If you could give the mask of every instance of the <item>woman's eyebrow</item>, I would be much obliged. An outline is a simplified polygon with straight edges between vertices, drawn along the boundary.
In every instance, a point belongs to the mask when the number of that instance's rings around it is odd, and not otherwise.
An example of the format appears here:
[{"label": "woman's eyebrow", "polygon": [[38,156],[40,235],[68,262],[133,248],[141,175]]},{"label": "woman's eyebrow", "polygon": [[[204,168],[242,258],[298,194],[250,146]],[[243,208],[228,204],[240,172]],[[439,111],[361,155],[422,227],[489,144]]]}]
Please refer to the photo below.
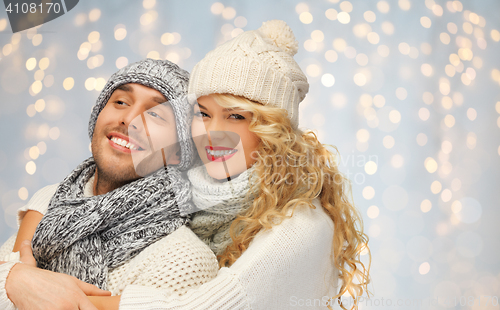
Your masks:
[{"label": "woman's eyebrow", "polygon": [[233,107],[235,108],[224,108],[223,110],[226,112],[247,112],[251,113],[251,112],[238,107]]},{"label": "woman's eyebrow", "polygon": [[[250,112],[245,110],[244,110],[240,108],[224,108],[223,111],[226,112],[240,111],[241,112]],[[197,102],[195,104],[199,106],[202,109],[209,110],[201,104]]]}]

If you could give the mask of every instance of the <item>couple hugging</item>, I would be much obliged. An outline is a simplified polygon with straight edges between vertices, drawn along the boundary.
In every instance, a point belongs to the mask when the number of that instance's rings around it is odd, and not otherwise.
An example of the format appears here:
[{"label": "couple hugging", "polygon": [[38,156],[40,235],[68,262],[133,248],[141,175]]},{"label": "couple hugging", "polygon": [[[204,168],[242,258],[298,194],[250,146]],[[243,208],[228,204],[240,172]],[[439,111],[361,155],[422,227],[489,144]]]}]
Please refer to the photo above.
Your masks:
[{"label": "couple hugging", "polygon": [[[307,306],[322,308],[333,305],[333,300],[347,292],[354,298],[362,294],[368,281],[368,273],[359,258],[367,243],[358,212],[350,201],[348,183],[339,172],[334,156],[312,133],[298,128],[298,107],[310,87],[306,77],[293,58],[299,47],[291,30],[282,20],[265,22],[258,30],[245,32],[208,53],[194,68],[190,74],[168,61],[146,59],[129,65],[112,75],[97,100],[89,120],[92,155],[68,175],[61,183],[43,188],[19,212],[20,231],[0,248],[0,305],[2,309],[276,309],[288,309],[298,300],[315,302]],[[315,159],[300,166],[282,165],[276,158],[294,158],[306,154]],[[302,179],[302,175],[315,176],[315,183]]]}]

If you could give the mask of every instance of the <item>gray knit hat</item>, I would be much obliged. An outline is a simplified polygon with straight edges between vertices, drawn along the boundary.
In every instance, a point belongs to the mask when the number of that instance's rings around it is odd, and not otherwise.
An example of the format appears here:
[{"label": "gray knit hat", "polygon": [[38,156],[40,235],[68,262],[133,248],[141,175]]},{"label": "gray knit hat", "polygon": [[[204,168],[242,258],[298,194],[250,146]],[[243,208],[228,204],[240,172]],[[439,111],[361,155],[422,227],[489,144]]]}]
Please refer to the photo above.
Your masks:
[{"label": "gray knit hat", "polygon": [[193,157],[193,148],[190,130],[192,117],[191,108],[186,99],[188,85],[189,73],[170,61],[162,60],[145,59],[128,65],[112,75],[104,87],[95,104],[92,111],[89,122],[88,133],[91,140],[92,140],[95,125],[97,118],[111,96],[115,89],[124,84],[131,83],[137,83],[149,87],[158,91],[166,97],[173,110],[175,116],[177,135],[181,150],[180,163],[176,166],[182,170],[187,170],[191,165]]}]

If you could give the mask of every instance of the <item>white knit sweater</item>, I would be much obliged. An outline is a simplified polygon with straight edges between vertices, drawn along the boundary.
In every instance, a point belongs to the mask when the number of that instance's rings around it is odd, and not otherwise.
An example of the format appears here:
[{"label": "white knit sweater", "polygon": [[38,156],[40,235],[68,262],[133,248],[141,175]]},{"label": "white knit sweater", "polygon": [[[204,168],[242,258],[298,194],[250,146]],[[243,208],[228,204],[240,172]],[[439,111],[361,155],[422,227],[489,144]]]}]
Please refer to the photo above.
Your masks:
[{"label": "white knit sweater", "polygon": [[[186,226],[182,226],[169,235],[152,244],[131,260],[108,272],[108,289],[114,295],[121,294],[126,286],[130,284],[161,289],[165,294],[170,295],[182,296],[189,290],[197,287],[215,277],[219,268],[217,260],[210,248],[205,244]],[[41,189],[32,198],[29,203],[18,211],[18,225],[28,210],[34,210],[43,214],[47,211],[50,200],[57,188],[58,183]],[[19,252],[11,253],[17,236],[13,235],[0,249],[0,260],[14,262],[19,260]],[[13,265],[13,264],[0,265],[0,309],[5,304],[9,304],[5,291],[5,281]],[[93,178],[87,184],[85,191],[86,196],[91,195]]]},{"label": "white knit sweater", "polygon": [[[270,230],[259,232],[243,255],[229,268],[221,268],[214,279],[184,294],[173,294],[170,288],[154,288],[133,284],[126,287],[122,292],[120,306],[121,310],[150,309],[198,309],[202,310],[221,309],[324,309],[328,299],[337,293],[337,271],[333,266],[332,248],[333,236],[333,222],[321,206],[318,200],[314,200],[315,209],[304,207],[298,207],[292,216]],[[163,263],[157,269],[162,271]],[[151,269],[150,276],[155,273]]]},{"label": "white knit sweater", "polygon": [[238,309],[324,309],[328,299],[334,296],[337,290],[337,271],[333,266],[332,248],[333,238],[333,222],[321,206],[318,200],[314,200],[315,209],[299,206],[292,216],[270,230],[259,232],[243,255],[230,268],[221,268],[216,278],[181,296],[174,296],[161,289],[151,289],[134,285],[127,286],[121,295],[120,310],[143,309],[177,309],[203,310],[216,309],[223,310]]}]

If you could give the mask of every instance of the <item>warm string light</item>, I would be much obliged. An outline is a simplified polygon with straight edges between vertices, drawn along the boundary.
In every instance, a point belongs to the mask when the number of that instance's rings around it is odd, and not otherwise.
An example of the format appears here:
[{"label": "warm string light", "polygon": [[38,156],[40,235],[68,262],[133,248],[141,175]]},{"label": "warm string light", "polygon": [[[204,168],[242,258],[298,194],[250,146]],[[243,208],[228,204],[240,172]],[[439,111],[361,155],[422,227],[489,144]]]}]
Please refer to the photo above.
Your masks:
[{"label": "warm string light", "polygon": [[[500,67],[491,65],[492,59],[486,52],[497,49],[500,38],[498,27],[460,1],[377,1],[368,6],[358,1],[329,0],[321,7],[308,2],[299,2],[295,7],[296,16],[288,21],[296,32],[301,49],[296,57],[311,83],[311,91],[302,107],[314,102],[326,101],[325,111],[301,110],[302,122],[317,130],[321,140],[334,138],[332,114],[350,115],[346,111],[352,111],[350,130],[352,157],[379,153],[378,159],[341,161],[341,167],[362,172],[367,182],[357,185],[352,175],[357,202],[367,219],[366,230],[375,246],[374,259],[389,261],[394,267],[381,264],[382,274],[374,274],[374,280],[384,283],[381,290],[389,295],[395,292],[398,276],[394,271],[406,254],[415,265],[410,273],[413,280],[430,279],[437,274],[442,262],[451,267],[442,273],[458,274],[456,266],[481,255],[487,239],[463,225],[476,224],[482,219],[482,206],[479,200],[466,195],[478,185],[470,184],[470,175],[479,178],[484,171],[467,167],[480,167],[488,137],[478,126],[486,126],[494,105],[494,130],[500,128],[500,102],[478,103],[479,96],[473,90],[486,80],[500,86]],[[96,8],[73,15],[71,26],[85,34],[67,56],[85,66],[79,73],[62,72],[56,60],[62,55],[49,53],[53,39],[36,28],[12,36],[0,45],[0,67],[9,68],[5,63],[20,55],[20,47],[38,52],[28,53],[16,64],[22,71],[26,86],[13,86],[29,94],[30,99],[20,111],[27,123],[26,140],[30,142],[24,149],[23,173],[34,178],[44,174],[52,155],[45,155],[56,142],[63,140],[68,128],[56,122],[61,115],[67,116],[62,101],[48,98],[49,92],[74,95],[82,92],[96,94],[103,89],[107,77],[102,72],[107,66],[120,69],[140,57],[169,60],[179,64],[197,52],[188,48],[191,34],[182,32],[182,28],[165,27],[159,15],[161,1],[143,0],[141,9],[134,13],[134,24],[117,20],[109,35],[96,25],[108,14]],[[216,38],[220,44],[247,30],[248,21],[236,3],[231,6],[215,1],[208,10],[219,23]],[[399,20],[393,18],[397,13],[415,16],[414,27],[431,39],[415,39],[404,34]],[[462,289],[461,284],[452,280],[424,280],[432,284],[434,294],[449,294]],[[18,184],[11,194],[2,194],[3,201],[26,201],[36,190],[25,184]],[[132,49],[136,53],[109,53],[114,47]],[[500,157],[500,145],[495,147],[490,159]],[[0,32],[9,27],[4,17],[0,22]],[[464,157],[465,163],[458,159],[458,154]],[[418,183],[411,179],[419,177]]]},{"label": "warm string light", "polygon": [[[443,71],[449,79],[458,76],[458,82],[466,86],[472,85],[483,65],[483,60],[475,54],[473,45],[475,41],[462,35],[455,36],[459,31],[456,23],[450,21],[447,25],[447,32],[441,32],[439,38],[442,45],[451,45],[456,42],[458,46],[454,53],[450,53],[450,63],[444,65],[443,69],[431,62],[422,62],[418,70],[427,78],[439,78],[437,93],[423,92],[422,102],[428,106],[438,103],[444,110],[451,111],[440,115],[433,109],[422,107],[418,110],[418,118],[424,122],[437,117],[442,119],[443,130],[455,128],[457,123],[456,109],[464,103],[463,94],[457,91],[456,79],[450,80],[441,75]],[[356,63],[360,66],[370,65],[370,57],[364,58],[365,53],[359,52],[342,37],[336,37],[332,44],[333,49],[322,53],[324,58],[330,64],[356,59]],[[374,23],[377,19],[377,14],[372,11],[367,11],[362,15],[367,23],[354,24],[352,30],[355,37],[366,39],[369,43],[377,45],[376,52],[383,57],[389,57],[392,48],[383,43],[380,34],[372,31],[373,27],[369,23]],[[448,1],[445,7],[428,0],[425,5],[431,11],[420,19],[421,27],[428,29],[433,29],[433,16],[444,16],[446,8],[452,13],[461,12],[464,6],[458,1]],[[358,112],[366,118],[368,127],[376,128],[385,124],[374,125],[373,119],[379,119],[378,115],[385,103],[375,103],[371,94],[361,94]],[[441,203],[452,203],[454,198],[453,192],[460,191],[461,179],[455,178],[449,183],[451,188],[444,188],[444,181],[434,180],[430,186],[430,192],[436,195]],[[485,49],[484,31],[473,26],[481,24],[481,17],[473,12],[468,12],[470,21],[463,23],[465,33],[476,37],[476,48]],[[400,53],[413,59],[419,59],[421,55],[431,55],[434,48],[427,42],[421,43],[420,48],[401,41],[397,47]],[[328,20],[346,24],[351,22],[356,10],[350,7],[347,13],[345,9],[348,5],[329,8],[325,11],[325,16]],[[429,173],[439,172],[438,177],[444,179],[453,172],[454,166],[448,161],[439,162],[429,156],[423,165]],[[300,21],[307,25],[314,24],[315,18],[305,3],[300,3],[296,8]],[[304,42],[304,49],[310,53],[323,52],[317,43],[328,40],[324,33],[320,40],[311,35],[310,39]],[[354,73],[352,82],[359,87],[370,86],[369,71],[359,71]],[[345,107],[346,101],[345,94],[338,92],[331,95],[331,102],[336,109]],[[407,165],[402,154],[394,154],[390,160],[394,169],[400,169]],[[306,69],[306,73],[312,78],[319,76],[325,69],[315,64],[310,64]],[[418,273],[423,276],[431,273],[433,266],[428,260],[419,264]],[[397,109],[390,109],[387,120],[393,123],[400,123],[402,113]],[[368,129],[358,129],[356,136],[359,143],[366,143],[371,135]],[[477,135],[472,132],[467,134],[465,145],[471,150],[476,147]],[[362,195],[367,201],[375,198],[375,189],[369,185],[362,190]],[[408,91],[403,87],[397,87],[394,96],[403,101],[408,99]],[[387,1],[379,1],[376,6],[380,13],[386,14],[392,9]],[[384,35],[394,35],[394,26],[388,21],[384,21],[382,28]],[[424,199],[420,207],[421,213],[429,213],[433,206],[429,199]],[[391,150],[396,142],[392,136],[388,135],[383,138],[383,146]],[[426,146],[429,138],[425,133],[418,133],[416,143],[420,146]],[[452,154],[453,146],[451,141],[446,140],[441,144],[444,154]],[[399,0],[398,5],[402,11],[412,10],[412,2],[404,0]],[[477,110],[471,107],[466,110],[466,117],[473,122],[478,116]],[[366,174],[371,175],[378,169],[374,162],[364,165]],[[378,217],[378,208],[372,205],[367,211],[368,218],[374,219]],[[380,225],[373,224],[368,232],[375,237],[380,235]],[[449,234],[451,228],[443,224],[437,228],[438,235]],[[494,80],[500,82],[500,71],[494,68],[491,74]],[[494,41],[500,41],[500,33],[496,30],[491,30],[491,36]],[[452,217],[450,223],[455,226],[462,220]],[[322,78],[321,83],[326,87],[331,87]],[[400,207],[389,204],[394,211]],[[404,189],[399,192],[400,197],[404,197]],[[480,254],[478,250],[474,255]]]}]

